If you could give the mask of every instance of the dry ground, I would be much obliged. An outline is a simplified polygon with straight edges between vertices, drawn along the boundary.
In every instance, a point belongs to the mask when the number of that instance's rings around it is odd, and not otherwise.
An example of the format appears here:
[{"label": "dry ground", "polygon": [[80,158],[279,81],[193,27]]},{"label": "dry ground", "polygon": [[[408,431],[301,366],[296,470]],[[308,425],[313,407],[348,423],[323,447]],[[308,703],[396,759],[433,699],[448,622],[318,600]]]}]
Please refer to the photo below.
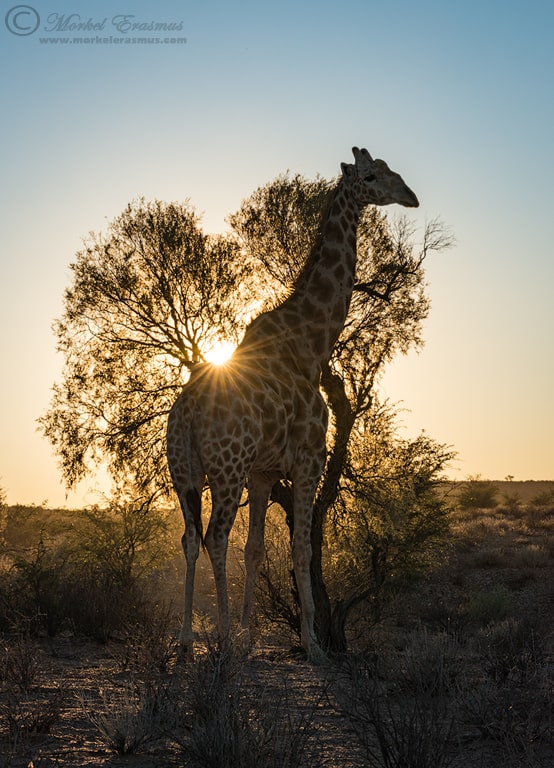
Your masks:
[{"label": "dry ground", "polygon": [[[315,668],[292,648],[275,645],[267,635],[259,638],[250,653],[223,665],[216,652],[201,651],[199,662],[192,668],[177,660],[173,639],[145,629],[98,644],[67,634],[50,639],[5,633],[1,642],[0,683],[0,768],[76,766],[165,766],[225,766],[356,768],[366,766],[496,768],[552,768],[554,758],[554,506],[522,504],[515,496],[518,484],[510,483],[500,507],[456,512],[452,545],[447,565],[392,597],[387,614],[378,626],[358,624],[353,646],[360,652]],[[195,739],[228,739],[228,730],[211,732],[210,719],[231,719],[231,746],[242,739],[246,755],[234,762],[216,756],[211,763],[194,756]],[[279,749],[292,740],[291,729],[303,738],[276,762],[267,756],[277,743],[270,724],[279,722]],[[389,763],[384,762],[376,737],[380,727],[389,743]],[[408,736],[410,761],[402,763],[395,751]],[[415,752],[422,739],[429,741],[427,753]],[[218,698],[217,685],[224,687],[224,698]]]}]

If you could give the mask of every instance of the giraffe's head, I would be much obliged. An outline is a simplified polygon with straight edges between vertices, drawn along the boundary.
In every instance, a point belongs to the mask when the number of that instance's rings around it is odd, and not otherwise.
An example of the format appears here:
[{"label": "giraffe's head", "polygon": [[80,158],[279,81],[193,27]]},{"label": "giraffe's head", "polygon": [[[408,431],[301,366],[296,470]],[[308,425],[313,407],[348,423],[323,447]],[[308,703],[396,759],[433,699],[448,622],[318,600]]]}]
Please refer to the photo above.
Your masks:
[{"label": "giraffe's head", "polygon": [[419,203],[417,197],[405,183],[399,174],[391,170],[385,162],[379,159],[373,160],[367,149],[359,149],[354,146],[353,151],[355,160],[354,164],[341,163],[341,167],[343,175],[349,185],[352,194],[357,203],[361,206],[370,204],[382,206],[394,203],[408,207],[418,207]]}]

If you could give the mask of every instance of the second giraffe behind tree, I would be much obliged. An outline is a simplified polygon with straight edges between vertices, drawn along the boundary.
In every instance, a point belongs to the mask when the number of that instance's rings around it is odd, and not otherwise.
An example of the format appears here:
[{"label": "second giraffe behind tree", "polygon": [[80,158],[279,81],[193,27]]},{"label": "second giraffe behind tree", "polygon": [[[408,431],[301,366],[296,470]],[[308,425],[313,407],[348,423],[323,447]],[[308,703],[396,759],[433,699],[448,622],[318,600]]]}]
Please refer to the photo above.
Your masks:
[{"label": "second giraffe behind tree", "polygon": [[[193,652],[192,614],[195,568],[201,542],[205,543],[213,568],[218,604],[218,626],[221,637],[226,639],[230,628],[226,567],[228,540],[245,484],[249,487],[249,529],[245,552],[246,575],[241,623],[242,630],[248,631],[255,581],[263,558],[265,517],[272,485],[281,477],[292,480],[294,523],[292,558],[301,606],[301,642],[310,660],[317,661],[324,657],[314,631],[314,606],[310,578],[312,509],[315,492],[325,465],[328,412],[319,388],[321,368],[329,359],[346,320],[355,280],[357,227],[361,211],[368,205],[398,204],[409,207],[418,207],[416,194],[380,159],[373,160],[366,149],[353,148],[354,164],[341,163],[342,176],[329,196],[312,250],[287,300],[254,320],[230,360],[224,366],[204,365],[195,370],[169,414],[167,433],[167,456],[172,479],[186,523],[182,543],[187,564],[181,641],[184,652]],[[202,530],[201,509],[202,491],[206,477],[211,491],[212,509],[205,535]]]}]

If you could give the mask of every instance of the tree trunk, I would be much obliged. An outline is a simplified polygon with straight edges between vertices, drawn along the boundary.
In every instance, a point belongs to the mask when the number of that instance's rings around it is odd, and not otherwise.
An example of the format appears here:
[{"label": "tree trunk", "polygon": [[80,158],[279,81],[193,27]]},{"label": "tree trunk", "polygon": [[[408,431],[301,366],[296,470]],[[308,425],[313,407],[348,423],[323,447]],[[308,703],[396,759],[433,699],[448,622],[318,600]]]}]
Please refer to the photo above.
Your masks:
[{"label": "tree trunk", "polygon": [[335,434],[325,472],[314,503],[312,526],[312,560],[311,565],[312,587],[315,605],[316,627],[318,638],[323,648],[333,651],[341,651],[343,647],[337,647],[332,629],[332,609],[323,577],[322,558],[324,530],[328,512],[337,497],[340,479],[346,461],[348,444],[355,417],[345,390],[344,381],[326,365],[322,372],[322,385],[335,420]]},{"label": "tree trunk", "polygon": [[331,606],[323,575],[322,559],[324,523],[327,510],[322,508],[316,501],[312,522],[311,536],[312,556],[310,570],[315,612],[315,632],[322,647],[326,650],[335,650],[331,647],[330,638],[331,614]]},{"label": "tree trunk", "polygon": [[386,576],[387,547],[386,542],[383,547],[377,543],[372,549],[371,557],[373,585],[362,591],[354,594],[345,600],[339,600],[332,610],[330,629],[331,645],[334,651],[343,652],[347,651],[346,630],[346,622],[349,614],[359,604],[373,597],[374,601],[373,611],[376,619],[380,620],[380,599],[381,589]]},{"label": "tree trunk", "polygon": [[346,633],[345,629],[348,616],[352,609],[360,603],[370,598],[375,591],[371,588],[359,593],[353,595],[346,600],[340,600],[334,607],[332,612],[330,628],[330,634],[332,641],[333,650],[336,652],[345,652],[347,648]]}]

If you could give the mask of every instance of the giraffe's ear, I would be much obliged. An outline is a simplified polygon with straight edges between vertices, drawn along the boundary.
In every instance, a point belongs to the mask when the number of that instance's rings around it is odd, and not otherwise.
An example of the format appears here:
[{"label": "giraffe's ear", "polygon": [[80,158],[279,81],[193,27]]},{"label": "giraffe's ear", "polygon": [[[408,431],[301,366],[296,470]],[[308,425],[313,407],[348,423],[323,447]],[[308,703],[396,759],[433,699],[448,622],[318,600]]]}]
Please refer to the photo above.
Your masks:
[{"label": "giraffe's ear", "polygon": [[352,175],[353,171],[354,171],[354,167],[352,164],[348,164],[343,162],[342,164],[341,162],[341,169],[343,176],[347,176]]}]

